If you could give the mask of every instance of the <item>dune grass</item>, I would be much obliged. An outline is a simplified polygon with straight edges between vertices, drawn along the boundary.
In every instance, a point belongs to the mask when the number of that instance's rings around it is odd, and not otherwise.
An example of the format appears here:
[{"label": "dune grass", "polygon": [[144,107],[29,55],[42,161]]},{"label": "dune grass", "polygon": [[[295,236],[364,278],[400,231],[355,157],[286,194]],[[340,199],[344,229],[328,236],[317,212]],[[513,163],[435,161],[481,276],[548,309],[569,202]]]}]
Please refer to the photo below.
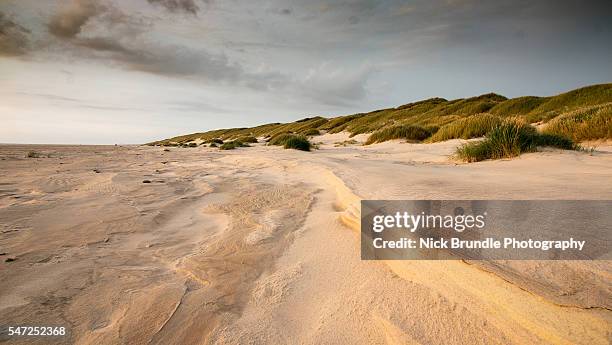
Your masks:
[{"label": "dune grass", "polygon": [[[363,133],[375,133],[392,127],[403,126],[420,126],[433,134],[435,127],[441,127],[441,132],[430,141],[446,140],[442,138],[479,136],[478,134],[458,133],[462,127],[467,131],[472,128],[462,121],[481,113],[488,113],[501,118],[522,117],[527,123],[546,122],[556,122],[555,118],[568,117],[566,114],[585,108],[612,102],[612,83],[584,87],[554,96],[544,97],[528,96],[511,99],[492,93],[464,99],[447,100],[442,98],[432,98],[402,105],[398,107],[375,110],[369,112],[340,116],[328,119],[320,116],[308,117],[291,123],[271,123],[249,128],[239,128],[219,129],[206,132],[189,134],[150,143],[150,145],[175,146],[193,141],[197,139],[207,142],[214,139],[223,140],[230,140],[247,136],[271,138],[281,134],[288,134],[309,136],[321,130],[331,134],[347,131],[351,136]],[[553,132],[567,135],[576,128],[579,134],[570,136],[576,140],[587,140],[593,138],[610,137],[608,129],[609,120],[604,116],[597,121],[585,120],[576,121],[581,125],[572,124],[567,118]],[[387,135],[388,140],[397,138],[392,135]],[[445,127],[454,123],[459,122],[453,127]],[[561,128],[570,125],[571,129]],[[550,131],[554,130],[551,123]],[[590,130],[596,131],[591,135]]]},{"label": "dune grass", "polygon": [[318,129],[314,128],[310,128],[302,133],[302,135],[307,136],[313,136],[320,135],[320,131]]},{"label": "dune grass", "polygon": [[310,151],[312,145],[309,141],[306,136],[287,133],[283,133],[270,138],[268,145],[282,146],[286,149],[295,149],[305,151]]},{"label": "dune grass", "polygon": [[576,149],[579,147],[570,139],[561,135],[551,134],[539,134],[534,127],[518,119],[509,119],[504,121],[492,129],[486,136],[484,140],[476,142],[471,142],[463,145],[457,149],[457,156],[461,159],[468,162],[475,162],[490,159],[495,159],[508,158],[518,156],[523,153],[536,151],[538,146],[546,146],[555,147],[563,149]]},{"label": "dune grass", "polygon": [[252,136],[242,136],[236,139],[237,140],[243,143],[256,143],[258,142],[257,138],[256,138]]},{"label": "dune grass", "polygon": [[222,150],[230,150],[241,147],[249,147],[249,145],[238,140],[234,140],[232,141],[228,141],[222,144],[219,148]]},{"label": "dune grass", "polygon": [[268,141],[268,145],[273,145],[280,146],[284,145],[285,141],[296,135],[288,133],[282,133],[271,137]]},{"label": "dune grass", "polygon": [[464,139],[477,138],[485,135],[495,127],[501,123],[501,118],[487,113],[473,115],[462,119],[460,119],[443,126],[428,139],[429,142],[436,142],[459,138]]},{"label": "dune grass", "polygon": [[416,142],[421,141],[427,138],[432,134],[430,130],[420,126],[408,125],[397,125],[391,127],[385,128],[375,132],[369,136],[365,144],[367,145],[386,141],[394,139],[406,139],[407,141]]},{"label": "dune grass", "polygon": [[218,138],[212,138],[208,140],[203,141],[205,142],[203,143],[208,143],[212,144],[213,143],[218,144],[222,144],[225,142],[222,139]]},{"label": "dune grass", "polygon": [[565,136],[577,142],[588,140],[607,139],[612,139],[612,103],[609,103],[591,107],[585,107],[559,116],[547,123],[543,132],[547,134]]},{"label": "dune grass", "polygon": [[311,144],[306,137],[302,136],[293,136],[284,141],[283,147],[286,149],[293,149],[305,151],[310,151],[311,147]]}]

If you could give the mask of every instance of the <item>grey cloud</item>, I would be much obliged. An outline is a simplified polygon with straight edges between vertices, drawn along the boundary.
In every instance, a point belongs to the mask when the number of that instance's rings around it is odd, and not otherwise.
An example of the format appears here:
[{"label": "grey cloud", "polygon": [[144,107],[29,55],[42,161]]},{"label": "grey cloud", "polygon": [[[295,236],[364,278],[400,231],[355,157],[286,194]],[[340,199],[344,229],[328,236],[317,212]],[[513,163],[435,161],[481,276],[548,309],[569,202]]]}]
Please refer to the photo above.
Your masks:
[{"label": "grey cloud", "polygon": [[17,56],[26,54],[28,50],[30,31],[12,20],[0,11],[0,56]]},{"label": "grey cloud", "polygon": [[224,54],[214,54],[204,50],[196,50],[181,46],[139,42],[133,39],[128,45],[113,37],[95,37],[93,38],[79,38],[72,41],[76,46],[84,49],[82,53],[92,58],[97,58],[118,64],[126,69],[171,77],[185,77],[234,84],[242,85],[255,89],[263,90],[278,87],[286,83],[286,78],[277,73],[253,73],[245,71],[241,65],[231,62]]},{"label": "grey cloud", "polygon": [[342,106],[364,99],[367,95],[367,83],[371,75],[375,73],[375,69],[370,65],[366,64],[358,68],[351,69],[334,67],[328,64],[323,64],[317,68],[311,69],[306,77],[295,81],[295,84],[298,88],[300,94],[304,94],[320,102],[331,105]]}]

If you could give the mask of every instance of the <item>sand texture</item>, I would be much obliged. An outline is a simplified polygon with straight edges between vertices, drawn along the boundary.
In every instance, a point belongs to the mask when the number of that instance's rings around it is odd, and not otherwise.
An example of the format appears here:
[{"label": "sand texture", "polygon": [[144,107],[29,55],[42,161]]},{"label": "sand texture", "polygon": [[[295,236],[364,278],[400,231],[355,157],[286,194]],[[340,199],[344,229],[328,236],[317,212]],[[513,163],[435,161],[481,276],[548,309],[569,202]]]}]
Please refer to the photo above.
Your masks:
[{"label": "sand texture", "polygon": [[[612,195],[612,145],[600,145],[594,153],[552,150],[522,155],[517,159],[461,164],[449,159],[460,140],[425,145],[390,142],[368,146],[335,144],[348,139],[343,133],[315,138],[321,148],[310,153],[259,145],[227,151],[204,147],[172,148],[129,146],[0,146],[0,325],[64,325],[70,334],[60,338],[9,338],[1,334],[0,343],[21,344],[478,344],[610,344],[612,337],[612,263],[608,261],[507,261],[485,262],[443,261],[361,261],[359,250],[359,200],[364,199],[610,199]],[[36,151],[40,158],[26,158],[28,151]]]}]

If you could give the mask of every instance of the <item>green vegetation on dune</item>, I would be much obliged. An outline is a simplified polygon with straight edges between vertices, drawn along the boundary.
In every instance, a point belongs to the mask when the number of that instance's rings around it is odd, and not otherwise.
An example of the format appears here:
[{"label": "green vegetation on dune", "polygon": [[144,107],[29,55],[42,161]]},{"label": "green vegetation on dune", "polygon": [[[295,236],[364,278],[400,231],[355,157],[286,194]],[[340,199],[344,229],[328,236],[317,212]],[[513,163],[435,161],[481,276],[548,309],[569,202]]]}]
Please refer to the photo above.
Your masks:
[{"label": "green vegetation on dune", "polygon": [[578,142],[586,140],[608,139],[612,138],[612,103],[607,103],[601,105],[586,107],[566,113],[555,118],[546,125],[543,132],[549,134],[562,135],[570,138]]},{"label": "green vegetation on dune", "polygon": [[287,133],[283,133],[272,136],[268,141],[268,145],[276,145],[280,146],[284,145],[285,141],[294,136],[293,134]]},{"label": "green vegetation on dune", "polygon": [[441,127],[429,140],[431,142],[436,142],[459,138],[464,139],[474,138],[483,136],[495,127],[501,123],[501,118],[487,113],[474,115],[454,121]]},{"label": "green vegetation on dune", "polygon": [[486,136],[484,140],[466,143],[457,149],[457,156],[461,159],[468,162],[475,162],[490,159],[508,158],[517,156],[523,153],[536,151],[538,146],[546,146],[555,147],[563,149],[574,149],[579,148],[569,138],[554,134],[544,134],[538,133],[534,127],[517,118],[512,118],[504,121],[494,127]]},{"label": "green vegetation on dune", "polygon": [[232,141],[228,141],[222,144],[219,148],[222,150],[230,150],[241,147],[249,147],[249,145],[238,140],[234,140]]},{"label": "green vegetation on dune", "polygon": [[286,149],[295,149],[305,151],[310,151],[312,145],[305,136],[301,135],[297,135],[288,133],[283,133],[277,135],[270,138],[268,145],[282,146]]},{"label": "green vegetation on dune", "polygon": [[398,125],[396,126],[388,127],[377,131],[370,135],[367,141],[366,140],[366,145],[373,144],[373,143],[382,142],[394,139],[404,139],[411,142],[418,142],[424,140],[429,137],[433,133],[428,129],[420,126],[410,125]]},{"label": "green vegetation on dune", "polygon": [[546,101],[546,98],[533,96],[526,96],[512,99],[499,103],[488,111],[492,114],[500,116],[505,116],[512,115],[510,116],[524,115],[528,114],[539,106]]},{"label": "green vegetation on dune", "polygon": [[241,142],[244,143],[256,143],[258,142],[257,138],[256,138],[252,136],[242,136],[236,139],[236,140]]},{"label": "green vegetation on dune", "polygon": [[305,137],[301,136],[292,136],[285,141],[283,145],[284,149],[293,149],[305,151],[310,151],[311,145],[311,144]]},{"label": "green vegetation on dune", "polygon": [[426,132],[433,136],[426,141],[431,142],[458,138],[471,138],[484,135],[504,118],[517,117],[528,123],[546,122],[546,133],[571,137],[575,141],[595,139],[612,139],[612,133],[610,129],[610,103],[612,103],[612,84],[602,84],[585,87],[550,97],[527,96],[509,99],[497,94],[491,93],[464,99],[448,100],[441,98],[432,98],[395,107],[328,119],[320,116],[306,118],[290,123],[272,123],[249,128],[220,129],[211,131],[180,136],[151,143],[151,145],[176,146],[198,140],[220,144],[224,141],[257,137],[271,138],[284,134],[306,137],[323,133],[338,133],[344,131],[349,132],[351,137],[363,133],[372,133],[368,142],[372,143],[401,138],[413,141],[422,141]]},{"label": "green vegetation on dune", "polygon": [[321,134],[319,130],[320,129],[312,128],[308,130],[303,132],[302,135],[307,136],[314,136],[319,135]]}]

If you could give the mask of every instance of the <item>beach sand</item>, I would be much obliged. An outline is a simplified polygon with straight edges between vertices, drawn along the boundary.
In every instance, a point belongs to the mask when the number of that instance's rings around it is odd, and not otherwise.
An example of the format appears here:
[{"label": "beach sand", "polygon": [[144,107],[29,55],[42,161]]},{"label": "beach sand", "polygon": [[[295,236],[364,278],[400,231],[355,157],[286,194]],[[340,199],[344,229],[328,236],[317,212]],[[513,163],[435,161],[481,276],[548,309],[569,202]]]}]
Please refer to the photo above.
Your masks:
[{"label": "beach sand", "polygon": [[[361,261],[359,247],[359,200],[364,199],[611,199],[612,193],[612,145],[603,143],[593,152],[546,150],[512,159],[463,164],[449,158],[461,140],[432,144],[408,144],[395,141],[368,146],[345,143],[346,133],[314,137],[320,148],[310,153],[260,145],[228,151],[211,148],[170,148],[138,146],[62,146],[0,145],[0,325],[56,325],[68,328],[68,337],[34,338],[0,336],[0,343],[32,344],[454,344],[610,344],[612,337],[612,264],[608,261],[507,261],[485,262],[445,261]],[[28,151],[36,151],[40,158],[26,158]]]}]

